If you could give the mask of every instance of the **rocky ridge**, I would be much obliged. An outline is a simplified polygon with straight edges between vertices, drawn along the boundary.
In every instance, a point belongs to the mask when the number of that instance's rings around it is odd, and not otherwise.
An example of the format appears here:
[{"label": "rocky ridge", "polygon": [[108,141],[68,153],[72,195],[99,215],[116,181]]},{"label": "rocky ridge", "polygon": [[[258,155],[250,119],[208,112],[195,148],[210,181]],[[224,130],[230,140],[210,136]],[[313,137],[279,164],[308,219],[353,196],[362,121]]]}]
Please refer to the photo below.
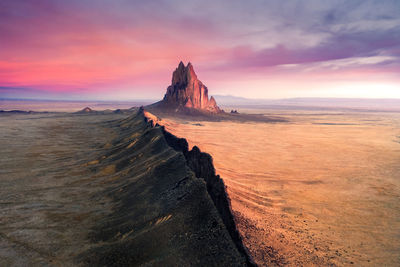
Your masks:
[{"label": "rocky ridge", "polygon": [[153,127],[161,126],[164,137],[168,145],[175,150],[182,153],[186,160],[187,165],[197,178],[204,180],[206,184],[207,191],[220,215],[223,222],[237,249],[241,255],[245,257],[247,266],[256,266],[247,249],[243,244],[242,238],[239,233],[233,216],[229,197],[227,194],[225,185],[220,176],[216,174],[211,155],[207,153],[201,152],[199,148],[195,145],[190,151],[187,140],[184,138],[179,138],[167,131],[163,125],[161,119],[141,108],[138,113],[143,113],[145,120]]}]

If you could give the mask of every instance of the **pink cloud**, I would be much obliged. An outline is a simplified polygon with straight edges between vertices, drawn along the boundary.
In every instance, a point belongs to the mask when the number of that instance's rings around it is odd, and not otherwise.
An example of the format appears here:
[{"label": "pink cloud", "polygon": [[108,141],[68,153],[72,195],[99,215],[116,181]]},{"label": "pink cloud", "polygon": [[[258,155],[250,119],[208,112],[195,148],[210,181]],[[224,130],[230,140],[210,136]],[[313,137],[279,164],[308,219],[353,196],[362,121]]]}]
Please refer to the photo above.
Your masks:
[{"label": "pink cloud", "polygon": [[[329,31],[329,24],[334,23],[337,17],[319,22],[318,27],[324,28],[326,37],[313,45],[305,46],[281,42],[266,42],[250,40],[244,32],[257,32],[261,35],[266,34],[272,30],[253,30],[268,27],[267,23],[259,17],[253,21],[253,16],[257,17],[257,10],[265,8],[250,4],[241,8],[250,10],[233,10],[228,4],[225,9],[210,9],[208,14],[206,9],[190,3],[183,5],[160,1],[141,3],[133,1],[98,1],[94,2],[76,1],[4,1],[0,3],[0,34],[2,38],[0,45],[0,86],[29,87],[44,91],[67,92],[102,92],[116,88],[126,88],[134,93],[144,89],[156,93],[163,92],[170,81],[172,71],[180,60],[193,62],[201,78],[207,85],[215,85],[216,93],[236,81],[243,81],[267,87],[270,79],[295,80],[305,83],[318,79],[328,83],[334,79],[343,80],[382,79],[382,77],[398,83],[394,73],[399,73],[400,57],[399,50],[400,38],[398,26],[386,30],[340,31]],[[373,57],[379,55],[390,56],[392,61],[366,65],[357,63],[333,68],[322,64],[337,60]],[[276,27],[282,31],[274,34],[278,39],[285,40],[286,20]],[[308,35],[312,36],[314,28],[307,24]],[[291,23],[290,28],[296,27],[296,23]],[[297,65],[290,69],[285,65]],[[303,16],[303,20],[307,21],[307,16]]]}]

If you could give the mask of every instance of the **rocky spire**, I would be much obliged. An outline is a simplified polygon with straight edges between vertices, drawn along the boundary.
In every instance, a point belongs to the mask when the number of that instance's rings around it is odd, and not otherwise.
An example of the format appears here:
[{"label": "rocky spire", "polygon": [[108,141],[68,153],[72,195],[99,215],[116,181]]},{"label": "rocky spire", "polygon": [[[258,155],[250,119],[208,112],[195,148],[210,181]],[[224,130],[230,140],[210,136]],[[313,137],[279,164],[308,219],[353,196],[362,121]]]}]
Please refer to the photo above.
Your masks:
[{"label": "rocky spire", "polygon": [[171,85],[167,89],[167,91],[162,102],[166,105],[173,107],[178,107],[192,108],[206,111],[215,113],[222,112],[217,105],[215,100],[212,96],[209,100],[208,95],[208,90],[206,86],[202,84],[202,82],[198,80],[197,76],[194,71],[193,66],[190,62],[185,66],[181,61],[178,66],[173,73]]}]

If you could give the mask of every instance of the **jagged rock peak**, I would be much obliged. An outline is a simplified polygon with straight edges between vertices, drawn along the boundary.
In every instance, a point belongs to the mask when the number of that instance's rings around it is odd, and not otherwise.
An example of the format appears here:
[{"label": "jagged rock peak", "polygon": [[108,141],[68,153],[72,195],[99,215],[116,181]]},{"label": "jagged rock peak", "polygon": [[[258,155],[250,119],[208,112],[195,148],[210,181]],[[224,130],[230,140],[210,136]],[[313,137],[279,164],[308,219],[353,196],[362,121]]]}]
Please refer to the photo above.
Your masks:
[{"label": "jagged rock peak", "polygon": [[192,108],[206,111],[214,113],[222,112],[217,105],[215,100],[212,96],[209,100],[208,95],[208,90],[206,86],[198,79],[193,67],[193,65],[189,62],[186,67],[182,61],[181,61],[178,66],[173,73],[172,78],[171,85],[167,89],[167,91],[162,102],[167,105],[171,107],[178,107]]}]

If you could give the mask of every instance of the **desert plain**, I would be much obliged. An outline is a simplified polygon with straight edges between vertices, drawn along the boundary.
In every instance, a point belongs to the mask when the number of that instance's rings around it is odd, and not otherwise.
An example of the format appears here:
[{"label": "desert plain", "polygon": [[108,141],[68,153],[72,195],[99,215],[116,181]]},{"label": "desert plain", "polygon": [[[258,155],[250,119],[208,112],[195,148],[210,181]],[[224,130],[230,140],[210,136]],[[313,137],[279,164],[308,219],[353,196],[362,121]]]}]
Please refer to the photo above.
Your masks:
[{"label": "desert plain", "polygon": [[249,109],[242,112],[262,114],[282,118],[288,122],[269,123],[223,121],[213,122],[171,118],[164,118],[167,129],[178,136],[186,138],[191,146],[195,145],[213,156],[216,171],[225,181],[236,221],[245,243],[256,263],[262,266],[396,266],[400,264],[400,113],[351,110],[302,109]]},{"label": "desert plain", "polygon": [[[240,109],[244,113],[254,113],[279,119],[272,122],[233,120],[210,121],[185,117],[161,116],[161,122],[169,132],[186,139],[191,147],[195,145],[212,156],[216,171],[225,182],[235,220],[244,243],[258,266],[398,266],[400,262],[400,113],[328,109],[281,109]],[[184,247],[192,246],[185,253],[204,259],[197,247],[198,233],[193,233],[189,238],[184,235],[199,227],[192,228],[180,218],[191,218],[193,200],[169,204],[168,209],[161,208],[166,202],[150,205],[155,200],[133,197],[142,192],[138,185],[151,188],[167,176],[175,183],[179,175],[185,175],[171,159],[179,155],[163,145],[159,151],[158,138],[141,139],[138,146],[136,130],[146,137],[138,121],[129,119],[132,113],[107,113],[96,114],[46,113],[1,115],[0,188],[0,265],[56,265],[84,263],[119,263],[127,257],[131,261],[141,263],[173,262],[182,252],[169,245],[170,240],[159,247],[158,235],[175,236],[175,231],[184,231],[179,237]],[[129,250],[116,254],[121,246],[141,247],[148,234],[152,239],[150,246],[142,248],[155,254],[138,253],[133,258]],[[227,235],[218,222],[215,226],[225,241]],[[167,163],[169,172],[156,172]],[[222,237],[208,236],[217,245]],[[174,205],[190,205],[183,210]],[[210,219],[217,218],[213,209]],[[163,189],[158,187],[153,198]],[[149,206],[144,211],[142,202]]]}]

